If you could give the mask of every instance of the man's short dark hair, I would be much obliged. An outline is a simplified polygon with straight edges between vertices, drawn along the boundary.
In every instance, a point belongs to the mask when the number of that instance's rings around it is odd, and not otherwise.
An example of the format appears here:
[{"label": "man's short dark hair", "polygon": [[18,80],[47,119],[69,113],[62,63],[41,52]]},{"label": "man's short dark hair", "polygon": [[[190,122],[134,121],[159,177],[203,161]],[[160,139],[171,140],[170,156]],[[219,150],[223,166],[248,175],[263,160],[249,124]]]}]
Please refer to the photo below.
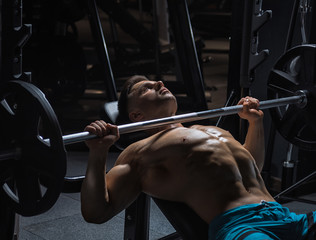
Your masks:
[{"label": "man's short dark hair", "polygon": [[117,124],[123,124],[131,122],[129,118],[128,107],[128,97],[130,93],[133,86],[137,83],[148,79],[147,77],[140,75],[135,75],[131,77],[124,83],[124,84],[119,97],[118,104],[119,115],[117,120]]}]

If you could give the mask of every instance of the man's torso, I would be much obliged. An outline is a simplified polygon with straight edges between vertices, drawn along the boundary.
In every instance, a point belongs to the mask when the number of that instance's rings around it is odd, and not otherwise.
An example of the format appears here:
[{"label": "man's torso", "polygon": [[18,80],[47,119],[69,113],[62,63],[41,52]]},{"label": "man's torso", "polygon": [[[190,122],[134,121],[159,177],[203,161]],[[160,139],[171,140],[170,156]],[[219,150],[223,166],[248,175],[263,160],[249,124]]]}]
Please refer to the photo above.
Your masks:
[{"label": "man's torso", "polygon": [[141,177],[142,190],[150,195],[155,197],[173,201],[179,201],[188,204],[203,219],[208,223],[217,215],[227,210],[241,205],[260,202],[260,200],[273,201],[273,198],[269,194],[264,186],[263,182],[254,160],[249,152],[226,131],[215,127],[208,127],[196,125],[189,128],[174,128],[163,131],[136,143],[126,150],[125,156],[129,156],[127,160],[125,158],[122,163],[131,161]]}]

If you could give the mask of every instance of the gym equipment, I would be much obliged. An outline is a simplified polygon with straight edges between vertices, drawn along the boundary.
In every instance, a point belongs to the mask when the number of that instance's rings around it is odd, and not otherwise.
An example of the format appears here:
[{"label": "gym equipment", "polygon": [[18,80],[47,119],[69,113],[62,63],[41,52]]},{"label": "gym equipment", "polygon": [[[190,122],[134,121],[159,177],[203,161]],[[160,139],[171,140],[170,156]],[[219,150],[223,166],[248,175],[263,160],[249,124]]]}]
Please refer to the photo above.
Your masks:
[{"label": "gym equipment", "polygon": [[[268,82],[268,98],[281,98],[295,92],[300,89],[305,89],[310,93],[310,97],[309,101],[315,101],[316,91],[316,81],[314,72],[316,48],[315,45],[308,44],[298,46],[291,49],[279,59],[272,70],[271,70]],[[312,104],[311,104],[305,108],[298,108],[294,106],[279,106],[270,110],[272,119],[279,133],[286,139],[291,139],[291,143],[305,150],[314,151],[316,150],[316,107]]]},{"label": "gym equipment", "polygon": [[269,50],[267,49],[258,52],[259,38],[259,32],[263,25],[271,19],[272,15],[272,11],[270,10],[262,11],[262,0],[258,1],[245,1],[244,11],[243,30],[243,34],[241,54],[240,81],[240,86],[244,88],[249,88],[254,80],[255,76],[254,72],[257,67],[267,58],[269,54]]},{"label": "gym equipment", "polygon": [[[316,46],[311,44],[306,44],[295,47],[286,52],[277,62],[273,69],[271,70],[268,83],[268,97],[281,97],[296,91],[298,89],[304,88],[310,92],[311,96],[309,100],[315,102],[315,92],[316,80],[314,70]],[[274,109],[270,109],[271,117],[279,133],[286,139],[292,139],[291,143],[302,149],[309,151],[316,151],[316,126],[314,126],[316,121],[316,107],[311,105],[301,109],[290,106],[286,108],[280,106]],[[274,198],[279,201],[283,199],[315,204],[315,201],[311,201],[303,198],[293,198],[286,195],[312,179],[316,176],[316,171],[315,171],[288,187],[281,192],[277,194]],[[293,169],[287,170],[283,168],[287,171],[283,175],[283,179],[288,182],[292,179]],[[288,160],[285,164],[291,164]]]},{"label": "gym equipment", "polygon": [[27,80],[30,78],[29,74],[22,71],[22,50],[30,38],[33,30],[32,25],[22,23],[22,1],[17,1],[13,3],[5,0],[1,2],[1,6],[0,13],[1,17],[0,30],[1,38],[0,42],[1,46],[1,53],[0,60],[1,66],[0,77],[1,75],[0,81],[2,82],[11,79]]},{"label": "gym equipment", "polygon": [[[0,154],[0,164],[7,166],[12,163],[13,175],[1,180],[2,187],[0,191],[3,191],[6,199],[14,210],[19,214],[25,216],[29,216],[39,214],[49,209],[56,201],[62,189],[66,168],[66,158],[64,144],[70,144],[76,142],[86,140],[97,137],[86,132],[71,135],[61,136],[61,131],[55,114],[41,90],[29,83],[21,81],[12,81],[0,88],[0,111],[2,122],[0,126],[3,140],[7,139],[7,144],[1,145]],[[234,114],[239,112],[243,106],[233,106],[206,111],[184,114],[171,117],[142,122],[127,124],[119,126],[119,130],[121,134],[138,131],[178,122],[189,122],[209,118]],[[261,109],[286,106],[286,109],[293,109],[288,104],[294,104],[296,109],[309,109],[313,108],[315,92],[313,85],[306,90],[303,84],[301,89],[297,91],[291,91],[291,96],[261,102]],[[39,182],[44,178],[45,180],[45,185],[47,189],[44,195],[41,194]],[[16,183],[16,192],[6,183],[13,179]],[[313,147],[308,145],[308,141],[305,141],[304,147],[309,149]],[[306,124],[314,124],[312,121]],[[290,142],[294,139],[288,138]],[[277,91],[280,88],[273,88]]]},{"label": "gym equipment", "polygon": [[[1,125],[1,136],[7,140],[7,144],[6,157],[1,157],[0,165],[7,165],[8,160],[16,159],[12,166],[14,174],[1,181],[1,191],[5,192],[4,196],[12,208],[15,212],[24,216],[30,216],[39,214],[44,212],[51,208],[57,200],[62,189],[65,173],[66,175],[66,154],[62,140],[61,132],[56,115],[42,92],[33,85],[25,82],[9,82],[5,88],[1,88],[2,98],[0,111],[2,120]],[[39,129],[45,129],[43,133],[50,141],[49,145],[39,139],[38,134]],[[41,177],[45,177],[46,192],[42,195],[39,183]],[[9,185],[14,179],[17,193]]]},{"label": "gym equipment", "polygon": [[2,193],[0,193],[0,224],[1,228],[0,229],[0,233],[1,239],[16,239],[18,238],[14,238],[14,231],[16,215],[14,211],[10,208],[8,208],[2,196]]}]

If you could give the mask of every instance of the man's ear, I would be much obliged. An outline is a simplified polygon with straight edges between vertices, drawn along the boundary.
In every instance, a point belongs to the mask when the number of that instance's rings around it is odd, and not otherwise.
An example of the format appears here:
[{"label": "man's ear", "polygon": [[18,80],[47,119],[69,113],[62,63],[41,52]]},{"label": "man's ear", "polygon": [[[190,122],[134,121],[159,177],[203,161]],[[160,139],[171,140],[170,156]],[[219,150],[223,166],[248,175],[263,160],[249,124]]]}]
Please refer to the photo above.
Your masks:
[{"label": "man's ear", "polygon": [[139,111],[133,111],[129,113],[129,119],[133,122],[138,122],[143,120],[144,119],[144,115]]}]

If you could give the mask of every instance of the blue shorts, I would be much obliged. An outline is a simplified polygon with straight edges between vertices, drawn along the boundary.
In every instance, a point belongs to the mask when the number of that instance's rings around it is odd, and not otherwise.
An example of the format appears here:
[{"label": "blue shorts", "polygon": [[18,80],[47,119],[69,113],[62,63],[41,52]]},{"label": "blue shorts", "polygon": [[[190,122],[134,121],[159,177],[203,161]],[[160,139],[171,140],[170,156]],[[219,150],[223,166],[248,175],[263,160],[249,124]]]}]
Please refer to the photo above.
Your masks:
[{"label": "blue shorts", "polygon": [[212,221],[209,226],[209,240],[217,239],[236,240],[255,240],[284,239],[288,240],[295,239],[302,239],[306,236],[308,229],[316,220],[316,212],[308,214],[297,214],[290,212],[288,208],[282,206],[276,202],[267,202],[263,201],[258,204],[251,204],[231,209],[216,217]]}]

